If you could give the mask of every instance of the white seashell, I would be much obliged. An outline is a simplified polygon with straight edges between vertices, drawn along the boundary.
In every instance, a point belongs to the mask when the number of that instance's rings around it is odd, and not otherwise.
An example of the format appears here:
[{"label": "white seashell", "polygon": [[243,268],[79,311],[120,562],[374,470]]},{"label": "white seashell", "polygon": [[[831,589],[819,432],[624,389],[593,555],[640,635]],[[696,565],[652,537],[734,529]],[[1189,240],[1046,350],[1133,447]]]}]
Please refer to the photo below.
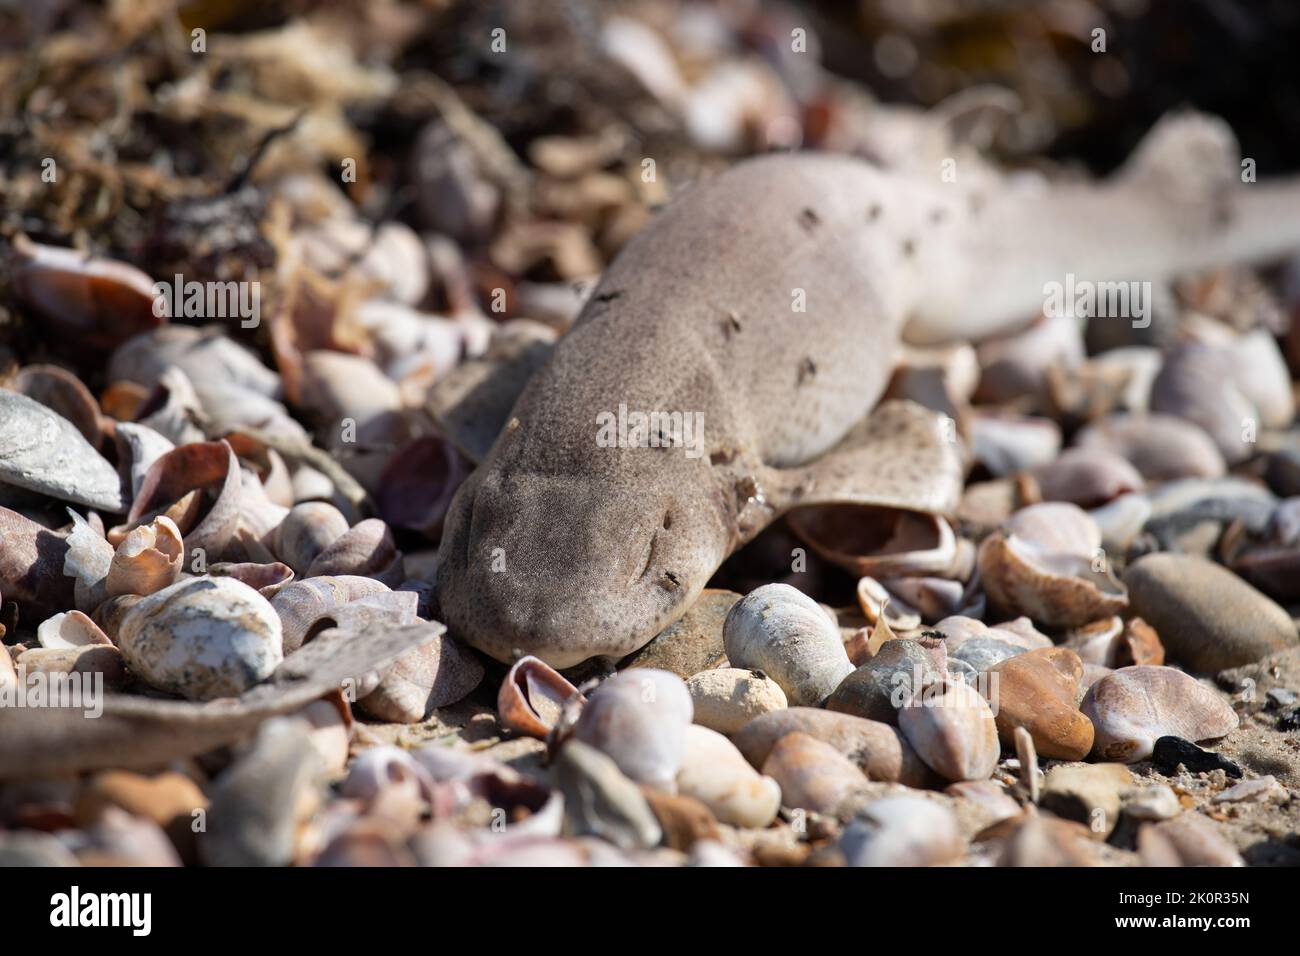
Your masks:
[{"label": "white seashell", "polygon": [[197,701],[237,695],[270,676],[283,659],[280,620],[270,603],[255,590],[232,578],[198,577],[181,581],[136,602],[123,619],[117,633],[118,643],[131,669],[153,686]]},{"label": "white seashell", "polygon": [[[40,645],[45,648],[69,650],[94,645],[112,645],[111,641],[94,621],[82,612],[76,610],[54,615],[42,622],[37,629],[37,635]],[[7,649],[0,652],[8,659]]]},{"label": "white seashell", "polygon": [[613,759],[623,774],[637,782],[670,792],[675,792],[675,779],[684,757],[686,731],[692,720],[693,708],[690,695],[681,679],[670,672],[647,668],[636,668],[617,674],[595,689],[574,726],[573,737],[595,748]]},{"label": "white seashell", "polygon": [[148,524],[137,527],[130,531],[118,546],[109,567],[106,581],[107,593],[110,597],[125,594],[149,595],[174,583],[180,574],[184,557],[184,545],[181,533],[173,521],[165,516],[159,516]]},{"label": "white seashell", "polygon": [[1131,763],[1149,757],[1158,737],[1170,735],[1196,741],[1221,737],[1238,728],[1238,716],[1219,692],[1183,672],[1170,667],[1147,665],[1136,665],[1118,669],[1092,684],[1079,708],[1096,728],[1092,757]]},{"label": "white seashell", "polygon": [[729,740],[721,734],[706,727],[695,724],[687,728],[684,757],[676,779],[679,793],[699,800],[708,806],[718,820],[734,826],[756,828],[766,827],[775,817],[781,804],[781,789],[775,780],[757,773]]},{"label": "white seashell", "polygon": [[724,622],[723,633],[727,656],[732,666],[761,670],[782,688],[791,706],[820,705],[854,668],[847,655],[838,629],[817,603],[793,587],[783,584],[769,584],[752,591],[732,608]]},{"label": "white seashell", "polygon": [[858,867],[895,866],[928,866],[953,862],[964,856],[965,844],[958,821],[952,811],[940,802],[922,797],[898,796],[877,800],[867,805],[844,830],[839,845],[848,865]]},{"label": "white seashell", "polygon": [[756,716],[787,707],[787,698],[778,684],[761,672],[736,668],[719,668],[700,672],[687,679],[686,684],[694,705],[694,722],[722,734],[733,734]]}]

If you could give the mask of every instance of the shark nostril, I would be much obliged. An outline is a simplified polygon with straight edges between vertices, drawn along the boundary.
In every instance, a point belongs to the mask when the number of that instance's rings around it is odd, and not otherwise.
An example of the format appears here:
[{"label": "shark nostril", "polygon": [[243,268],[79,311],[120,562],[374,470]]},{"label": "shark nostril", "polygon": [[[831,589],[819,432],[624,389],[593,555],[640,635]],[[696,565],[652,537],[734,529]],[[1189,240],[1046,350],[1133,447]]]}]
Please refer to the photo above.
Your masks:
[{"label": "shark nostril", "polygon": [[661,523],[662,529],[666,531],[671,529],[672,525],[672,517],[671,512],[665,512]]}]

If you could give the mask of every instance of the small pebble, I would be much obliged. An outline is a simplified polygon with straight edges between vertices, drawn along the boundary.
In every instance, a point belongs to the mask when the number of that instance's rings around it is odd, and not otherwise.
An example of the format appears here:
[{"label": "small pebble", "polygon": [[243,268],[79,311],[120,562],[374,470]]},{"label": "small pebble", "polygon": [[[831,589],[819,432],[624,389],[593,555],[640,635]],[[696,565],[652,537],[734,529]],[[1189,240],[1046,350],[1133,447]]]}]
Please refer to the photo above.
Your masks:
[{"label": "small pebble", "polygon": [[1137,788],[1124,794],[1122,807],[1123,812],[1138,820],[1145,821],[1160,821],[1173,818],[1183,811],[1177,795],[1169,786],[1161,784],[1153,786]]},{"label": "small pebble", "polygon": [[694,706],[694,722],[723,734],[734,734],[755,717],[787,706],[786,696],[778,684],[762,672],[735,668],[719,668],[702,671],[689,677],[685,682]]}]

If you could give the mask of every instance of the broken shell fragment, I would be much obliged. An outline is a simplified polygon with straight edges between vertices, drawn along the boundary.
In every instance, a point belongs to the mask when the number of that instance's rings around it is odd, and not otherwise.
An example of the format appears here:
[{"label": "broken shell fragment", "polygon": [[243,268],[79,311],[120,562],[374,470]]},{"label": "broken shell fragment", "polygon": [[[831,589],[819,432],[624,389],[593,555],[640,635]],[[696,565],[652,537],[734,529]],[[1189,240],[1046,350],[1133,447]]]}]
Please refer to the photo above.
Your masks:
[{"label": "broken shell fragment", "polygon": [[[221,559],[239,524],[241,508],[241,469],[232,448],[226,441],[186,443],[159,457],[149,470],[127,517],[127,527],[121,530],[122,538],[131,529],[160,514],[170,517],[185,538],[185,567],[201,574],[207,564]],[[202,494],[209,489],[216,497],[204,514]]]},{"label": "broken shell fragment", "polygon": [[686,684],[693,701],[695,723],[723,734],[732,735],[754,718],[768,712],[785,708],[788,700],[779,685],[760,671],[737,668],[720,668],[700,672],[687,679]]},{"label": "broken shell fragment", "polygon": [[56,614],[42,622],[37,631],[37,637],[42,647],[53,649],[72,649],[96,645],[109,645],[113,643],[94,621],[81,611],[72,611]]},{"label": "broken shell fragment", "polygon": [[1112,576],[1100,546],[1100,531],[1086,514],[1074,505],[1060,502],[1034,505],[1015,513],[1002,532],[987,537],[979,549],[979,573],[991,600],[1014,613],[1025,614],[1035,622],[1054,627],[1077,627],[1096,619],[1121,613],[1128,604],[1125,587]]},{"label": "broken shell fragment", "polygon": [[335,615],[339,607],[360,599],[389,592],[388,586],[370,578],[351,575],[313,577],[307,580],[291,582],[280,589],[272,600],[272,605],[281,621],[285,654],[293,653],[322,631],[337,624]]},{"label": "broken shell fragment", "polygon": [[118,473],[68,420],[31,398],[6,388],[0,388],[0,482],[58,499],[113,513],[126,511],[127,502]]},{"label": "broken shell fragment", "polygon": [[269,602],[254,590],[231,578],[201,578],[186,579],[143,598],[131,608],[121,622],[116,638],[131,669],[155,687],[198,701],[239,694],[268,677],[283,660],[280,620]]},{"label": "broken shell fragment", "polygon": [[1150,756],[1156,740],[1164,736],[1175,736],[1193,741],[1220,738],[1238,727],[1238,719],[1232,708],[1217,691],[1182,672],[1169,667],[1146,665],[1137,665],[1118,669],[1092,684],[1079,707],[1096,729],[1092,754],[1100,759],[1132,763]]},{"label": "broken shell fragment", "polygon": [[750,592],[730,610],[724,623],[723,636],[728,659],[734,667],[761,670],[781,687],[791,706],[819,705],[853,669],[836,625],[819,605],[794,587],[783,584],[769,584]]},{"label": "broken shell fragment", "polygon": [[694,714],[691,699],[684,683],[675,674],[649,668],[640,668],[618,673],[593,690],[574,727],[573,737],[595,748],[613,759],[621,771],[634,781],[671,792],[675,790],[675,779],[684,755],[686,732]]},{"label": "broken shell fragment", "polygon": [[536,657],[524,656],[511,667],[500,689],[497,700],[498,716],[503,726],[512,731],[539,739],[545,740],[553,728],[559,723],[563,707],[572,700],[584,705],[587,699],[567,680],[555,670]]},{"label": "broken shell fragment", "polygon": [[184,545],[180,531],[167,516],[159,516],[147,525],[141,525],[130,531],[118,547],[109,567],[106,582],[108,597],[126,594],[148,595],[174,583],[180,574],[184,553]]},{"label": "broken shell fragment", "polygon": [[956,539],[948,522],[940,516],[897,508],[872,507],[852,505],[828,505],[797,509],[786,519],[789,527],[825,559],[858,575],[876,578],[911,575],[946,575],[951,571],[958,557]]},{"label": "broken shell fragment", "polygon": [[975,689],[959,681],[944,679],[936,682],[914,696],[910,704],[899,711],[899,729],[924,762],[945,779],[953,782],[986,779],[992,774],[1000,753],[997,728],[990,706]]},{"label": "broken shell fragment", "polygon": [[782,792],[776,781],[758,774],[729,740],[721,734],[697,724],[687,727],[684,756],[676,778],[678,793],[697,799],[704,803],[720,822],[741,827],[765,827],[773,821],[780,807]]},{"label": "broken shell fragment", "polygon": [[368,712],[384,720],[402,723],[413,723],[423,719],[434,709],[456,703],[470,693],[481,681],[484,673],[482,664],[474,654],[445,633],[445,627],[438,622],[420,621],[405,627],[427,630],[429,640],[405,652],[383,676],[376,688],[360,699],[360,705]]},{"label": "broken shell fragment", "polygon": [[[65,561],[69,552],[69,542],[57,533],[8,508],[0,507],[0,539],[4,543],[0,550],[0,593],[6,601],[14,601],[41,614],[56,613],[74,605],[74,579],[64,575]],[[95,534],[87,527],[88,533]]]}]

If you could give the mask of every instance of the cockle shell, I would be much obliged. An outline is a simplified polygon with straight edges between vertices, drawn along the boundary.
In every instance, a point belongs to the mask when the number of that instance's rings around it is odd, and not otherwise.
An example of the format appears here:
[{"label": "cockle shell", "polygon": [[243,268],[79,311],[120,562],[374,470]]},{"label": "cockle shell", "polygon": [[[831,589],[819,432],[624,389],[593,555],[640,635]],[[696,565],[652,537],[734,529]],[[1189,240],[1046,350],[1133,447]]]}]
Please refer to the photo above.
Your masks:
[{"label": "cockle shell", "polygon": [[1093,753],[1097,758],[1131,763],[1149,757],[1157,739],[1163,736],[1174,736],[1193,741],[1219,738],[1236,729],[1239,720],[1232,708],[1217,691],[1175,668],[1150,665],[1136,665],[1118,669],[1094,683],[1082,700],[1081,711],[1092,721],[1096,732]]},{"label": "cockle shell", "polygon": [[945,804],[936,800],[912,796],[897,796],[875,800],[865,806],[844,830],[838,845],[848,865],[857,867],[898,866],[929,866],[955,862],[964,855],[966,846],[957,818]]},{"label": "cockle shell", "polygon": [[555,670],[536,657],[524,656],[512,665],[499,691],[497,699],[498,716],[503,726],[518,733],[544,740],[559,722],[563,707],[570,702],[585,706],[586,698],[573,685]]},{"label": "cockle shell", "polygon": [[949,678],[937,682],[916,695],[911,704],[899,710],[899,729],[923,761],[945,779],[951,781],[988,779],[996,765],[1000,752],[994,716],[987,702],[974,688]]},{"label": "cockle shell", "polygon": [[196,701],[237,695],[268,677],[283,660],[280,620],[271,604],[253,589],[233,579],[201,577],[181,581],[142,599],[127,612],[115,637],[132,670],[152,685]]},{"label": "cockle shell", "polygon": [[88,443],[76,426],[39,402],[10,389],[0,388],[0,482],[66,501],[114,513],[125,512],[127,505],[121,480],[113,466]]},{"label": "cockle shell", "polygon": [[678,793],[704,802],[720,822],[742,827],[766,827],[775,817],[781,805],[781,790],[776,781],[758,774],[729,740],[721,734],[696,723],[687,728],[684,756],[676,778]]},{"label": "cockle shell", "polygon": [[273,533],[271,544],[276,557],[293,569],[295,574],[303,577],[312,563],[326,548],[349,530],[348,521],[336,507],[324,501],[308,501],[294,506]]},{"label": "cockle shell", "polygon": [[180,531],[167,516],[159,516],[148,524],[138,526],[129,533],[117,548],[108,570],[106,581],[107,595],[131,594],[148,595],[174,583],[179,576],[184,555],[184,545]]},{"label": "cockle shell", "polygon": [[767,713],[752,720],[733,736],[732,741],[753,767],[761,768],[777,741],[790,733],[803,732],[830,745],[850,759],[870,780],[898,782],[915,787],[927,787],[935,781],[934,776],[895,727],[875,721],[816,708],[794,707]]},{"label": "cockle shell", "polygon": [[784,736],[773,746],[762,767],[763,774],[779,783],[781,804],[792,809],[801,809],[820,814],[833,814],[850,797],[866,788],[868,781],[857,765],[832,746],[804,733],[794,732]]},{"label": "cockle shell", "polygon": [[699,672],[686,680],[686,684],[694,703],[694,723],[724,734],[735,733],[756,716],[788,706],[786,696],[777,683],[761,672],[737,668],[718,668]]},{"label": "cockle shell", "polygon": [[788,584],[770,584],[752,591],[732,608],[724,622],[723,635],[728,659],[733,666],[761,670],[780,686],[792,706],[819,705],[853,669],[836,625],[816,602]]},{"label": "cockle shell", "polygon": [[574,727],[574,738],[594,747],[612,758],[623,773],[636,782],[674,792],[676,775],[684,756],[686,731],[692,720],[693,710],[690,695],[681,679],[668,672],[645,667],[620,673],[601,684],[590,696]]},{"label": "cockle shell", "polygon": [[979,571],[987,593],[994,602],[1015,613],[1027,614],[1034,622],[1056,627],[1074,627],[1124,611],[1128,597],[1123,585],[1114,578],[1100,548],[1100,532],[1084,511],[1069,503],[1046,503],[1028,507],[1014,514],[1002,531],[985,539],[979,550]]}]

